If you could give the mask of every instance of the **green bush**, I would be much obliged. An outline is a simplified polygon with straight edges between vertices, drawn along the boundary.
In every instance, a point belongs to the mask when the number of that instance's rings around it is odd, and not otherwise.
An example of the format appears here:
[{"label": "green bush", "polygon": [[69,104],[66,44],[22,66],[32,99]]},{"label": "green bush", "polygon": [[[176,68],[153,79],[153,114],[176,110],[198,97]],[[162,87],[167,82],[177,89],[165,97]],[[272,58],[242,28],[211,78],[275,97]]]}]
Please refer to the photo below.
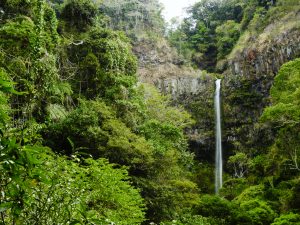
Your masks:
[{"label": "green bush", "polygon": [[268,123],[277,128],[275,130],[277,135],[273,145],[270,149],[270,154],[281,160],[276,160],[275,164],[279,168],[285,167],[288,165],[290,172],[298,170],[299,160],[297,156],[299,154],[300,144],[299,140],[300,106],[300,88],[299,90],[300,82],[300,59],[296,59],[283,65],[275,78],[275,80],[271,90],[272,105],[266,108],[265,109],[261,117],[261,121]]},{"label": "green bush", "polygon": [[245,224],[270,224],[277,216],[277,215],[267,203],[267,202],[257,199],[252,199],[254,200],[243,201],[240,205],[240,209],[243,213],[243,216],[239,215],[238,214],[237,220],[245,221],[246,217],[249,221]]},{"label": "green bush", "polygon": [[70,223],[75,224],[101,224],[110,222],[114,222],[118,224],[140,224],[144,219],[144,203],[137,190],[131,187],[127,174],[126,169],[116,169],[104,159],[95,160],[89,159],[79,162],[79,159],[75,157],[73,161],[68,160],[65,158],[56,156],[48,149],[36,146],[20,146],[12,140],[2,140],[1,145],[4,149],[0,158],[0,166],[2,173],[0,181],[2,194],[0,198],[0,211],[3,224],[18,220],[18,224],[66,224]]},{"label": "green bush", "polygon": [[[61,15],[62,19],[63,19],[67,22],[67,26],[73,27],[77,29],[79,31],[85,31],[94,24],[97,13],[98,13],[96,5],[93,1],[87,0],[68,0],[62,10]],[[66,28],[69,29],[71,28]]]},{"label": "green bush", "polygon": [[100,157],[106,157],[112,162],[122,165],[130,166],[132,171],[141,173],[145,173],[145,168],[149,169],[152,158],[153,151],[151,145],[148,144],[145,139],[136,135],[122,122],[116,118],[116,114],[113,109],[100,100],[94,101],[84,101],[82,100],[78,108],[68,114],[67,117],[58,123],[51,125],[45,132],[45,136],[46,144],[57,151],[62,151],[69,155],[78,152],[92,155],[97,158]]},{"label": "green bush", "polygon": [[195,212],[205,217],[208,217],[213,218],[219,220],[219,222],[224,221],[231,221],[232,219],[233,214],[232,214],[234,207],[233,209],[233,204],[229,201],[218,196],[207,195],[203,195],[205,196],[202,196],[198,205]]},{"label": "green bush", "polygon": [[22,56],[28,56],[32,54],[33,50],[36,46],[37,42],[37,35],[35,29],[35,24],[30,18],[26,17],[18,17],[14,21],[10,21],[4,24],[0,29],[0,43],[1,49],[8,52],[9,51],[15,55]]},{"label": "green bush", "polygon": [[205,217],[199,215],[195,215],[185,214],[186,215],[182,215],[179,219],[173,220],[171,221],[173,222],[165,222],[159,224],[161,225],[210,225],[212,224],[209,218],[205,218]]},{"label": "green bush", "polygon": [[[82,95],[89,99],[93,99],[96,97],[103,97],[110,101],[117,101],[130,99],[132,93],[131,89],[134,85],[136,81],[136,72],[137,64],[136,59],[132,52],[129,40],[124,34],[101,28],[94,28],[85,35],[83,43],[78,45],[73,45],[67,49],[68,56],[72,62],[79,66],[79,70],[76,74],[75,80],[73,86],[79,96]],[[77,57],[72,57],[75,53]]]},{"label": "green bush", "polygon": [[32,6],[36,6],[37,0],[26,1],[22,0],[2,0],[0,3],[0,8],[4,9],[5,17],[6,15],[9,19],[12,15],[14,16],[20,14],[28,16],[30,16],[34,15],[34,7]]},{"label": "green bush", "polygon": [[262,185],[258,185],[254,186],[251,186],[243,191],[235,200],[236,202],[240,204],[246,201],[248,201],[252,199],[263,199],[264,194],[265,190],[265,187]]},{"label": "green bush", "polygon": [[40,121],[44,120],[47,116],[46,108],[51,101],[51,97],[56,95],[53,91],[55,85],[60,82],[57,68],[56,67],[57,59],[55,54],[59,39],[57,31],[57,21],[56,16],[53,10],[46,2],[41,0],[36,2],[32,1],[31,7],[35,13],[31,15],[15,15],[15,17],[9,20],[5,20],[3,25],[0,29],[0,50],[1,54],[0,61],[0,66],[6,70],[10,79],[17,83],[15,89],[21,92],[26,92],[26,94],[19,96],[12,96],[11,102],[13,102],[14,114],[14,119],[20,119],[20,117],[26,117],[26,119],[34,117]]},{"label": "green bush", "polygon": [[10,119],[9,116],[10,108],[8,104],[8,98],[7,94],[15,92],[13,88],[13,84],[9,79],[9,78],[7,74],[4,70],[0,68],[0,132],[3,129]]},{"label": "green bush", "polygon": [[293,213],[289,213],[289,214],[280,215],[280,217],[275,219],[273,223],[270,225],[299,225],[300,223],[300,215],[298,214]]},{"label": "green bush", "polygon": [[223,24],[217,27],[216,30],[217,47],[218,51],[218,60],[222,59],[227,55],[230,53],[237,41],[240,35],[240,25],[234,21],[230,20],[228,20]]},{"label": "green bush", "polygon": [[229,200],[233,200],[234,199],[242,193],[249,185],[246,179],[244,178],[231,178],[233,179],[229,179],[224,182],[223,185],[222,189],[220,191],[221,196],[222,196]]}]

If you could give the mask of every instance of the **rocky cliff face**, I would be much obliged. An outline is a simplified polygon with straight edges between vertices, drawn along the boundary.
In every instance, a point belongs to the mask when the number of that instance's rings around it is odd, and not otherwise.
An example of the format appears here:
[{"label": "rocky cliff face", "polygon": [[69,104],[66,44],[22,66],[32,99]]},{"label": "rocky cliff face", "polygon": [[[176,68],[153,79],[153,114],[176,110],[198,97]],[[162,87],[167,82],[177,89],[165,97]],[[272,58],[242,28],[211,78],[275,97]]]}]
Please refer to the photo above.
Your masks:
[{"label": "rocky cliff face", "polygon": [[197,76],[182,76],[170,78],[160,78],[155,81],[156,86],[162,93],[170,95],[175,105],[183,105],[193,116],[196,122],[192,128],[186,130],[186,133],[190,141],[190,148],[196,155],[200,159],[211,161],[213,161],[214,143],[214,106],[213,102],[214,94],[214,82],[215,78],[206,74],[200,74]]},{"label": "rocky cliff face", "polygon": [[300,50],[300,41],[299,30],[295,29],[279,34],[275,39],[267,41],[263,43],[256,43],[256,45],[249,48],[245,48],[232,59],[229,60],[229,70],[226,72],[232,76],[254,77],[258,78],[266,76],[275,76],[282,64],[299,56]]},{"label": "rocky cliff face", "polygon": [[176,49],[171,47],[168,42],[164,37],[159,37],[161,38],[151,40],[149,39],[140,40],[133,44],[133,51],[138,59],[138,77],[141,82],[152,83],[161,78],[182,77],[186,77],[195,76],[199,75],[200,71],[185,65],[186,64],[184,60],[178,53]]},{"label": "rocky cliff face", "polygon": [[155,85],[162,93],[171,95],[173,100],[177,100],[185,97],[189,97],[194,98],[205,93],[206,93],[208,86],[211,85],[212,80],[212,76],[206,75],[198,74],[201,75],[197,77],[189,76],[191,77],[182,76],[171,78],[161,78],[155,81]]},{"label": "rocky cliff face", "polygon": [[272,139],[272,134],[264,128],[260,126],[258,122],[264,108],[270,104],[269,93],[271,87],[275,76],[282,65],[287,62],[300,56],[300,12],[292,12],[281,20],[275,22],[265,28],[264,32],[256,36],[250,36],[243,44],[244,47],[237,51],[234,51],[228,63],[228,69],[225,73],[225,79],[223,92],[224,98],[224,123],[226,142],[232,148],[243,148],[247,149],[254,145],[258,148],[268,146],[268,139]]}]

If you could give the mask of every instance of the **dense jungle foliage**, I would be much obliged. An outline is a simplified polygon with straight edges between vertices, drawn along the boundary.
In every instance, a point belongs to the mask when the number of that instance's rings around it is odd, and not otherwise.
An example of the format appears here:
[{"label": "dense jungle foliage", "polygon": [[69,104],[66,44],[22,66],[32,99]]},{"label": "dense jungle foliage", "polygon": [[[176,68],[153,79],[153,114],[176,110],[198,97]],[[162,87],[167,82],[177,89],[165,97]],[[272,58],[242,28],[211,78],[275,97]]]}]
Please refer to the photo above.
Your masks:
[{"label": "dense jungle foliage", "polygon": [[[238,224],[250,225],[271,224],[275,225],[300,224],[300,157],[300,101],[300,60],[296,59],[282,66],[271,90],[272,104],[264,110],[260,123],[268,128],[274,137],[272,144],[263,151],[250,156],[241,151],[230,157],[228,163],[234,170],[227,174],[226,181],[219,197],[211,191],[213,185],[211,167],[196,160],[188,148],[188,141],[184,131],[195,122],[189,113],[179,106],[173,106],[168,96],[163,96],[151,85],[137,82],[137,60],[132,51],[131,42],[144,37],[151,38],[164,33],[164,22],[161,16],[161,6],[157,0],[104,1],[78,0],[1,0],[0,5],[0,224],[33,225],[74,224],[118,224],[122,225],[145,224],[207,225]],[[186,19],[179,29],[170,32],[169,41],[196,65],[208,69],[229,54],[240,34],[256,16],[268,11],[277,1],[258,0],[244,1],[238,0],[222,1],[220,5],[214,5],[215,1],[203,0],[191,7],[191,17]],[[185,40],[179,44],[179,36],[185,36]],[[198,21],[193,28],[194,20]]]}]

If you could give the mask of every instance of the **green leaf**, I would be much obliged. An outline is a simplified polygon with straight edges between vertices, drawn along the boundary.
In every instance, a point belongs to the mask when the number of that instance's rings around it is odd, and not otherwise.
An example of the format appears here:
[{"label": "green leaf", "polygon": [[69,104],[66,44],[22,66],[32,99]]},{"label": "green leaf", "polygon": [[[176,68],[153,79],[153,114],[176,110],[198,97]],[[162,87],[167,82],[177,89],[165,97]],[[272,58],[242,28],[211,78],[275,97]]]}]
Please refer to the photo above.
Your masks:
[{"label": "green leaf", "polygon": [[13,203],[1,203],[0,206],[0,213],[3,212],[4,212],[9,209],[13,206]]}]

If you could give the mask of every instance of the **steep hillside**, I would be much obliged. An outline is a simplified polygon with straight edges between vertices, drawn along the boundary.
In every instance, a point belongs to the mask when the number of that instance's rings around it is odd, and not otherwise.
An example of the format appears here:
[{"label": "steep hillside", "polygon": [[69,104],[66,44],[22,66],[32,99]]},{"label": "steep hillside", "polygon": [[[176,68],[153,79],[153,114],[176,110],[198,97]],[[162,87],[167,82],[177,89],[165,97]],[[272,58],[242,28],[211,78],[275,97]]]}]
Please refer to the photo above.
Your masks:
[{"label": "steep hillside", "polygon": [[138,59],[138,77],[141,82],[145,82],[153,84],[157,79],[165,77],[192,76],[200,72],[190,67],[184,58],[178,54],[177,49],[173,47],[171,47],[165,36],[165,23],[161,14],[162,6],[157,0],[143,1],[138,1],[132,0],[128,1],[118,0],[104,0],[100,8],[107,17],[107,26],[115,30],[123,30],[131,40],[133,47],[133,51]]},{"label": "steep hillside", "polygon": [[167,40],[162,36],[157,40],[153,41],[153,40],[146,39],[138,42],[133,46],[133,50],[135,54],[138,58],[139,65],[138,70],[138,75],[140,81],[154,84],[158,79],[166,78],[187,77],[195,77],[200,75],[201,71],[193,68],[188,65],[185,65],[186,63],[183,58],[179,56],[176,49],[171,47]]},{"label": "steep hillside", "polygon": [[280,68],[283,64],[300,56],[300,25],[298,21],[300,20],[300,5],[298,1],[278,1],[276,6],[271,7],[263,16],[259,13],[255,14],[254,18],[249,24],[248,29],[244,32],[231,52],[227,57],[228,68],[224,73],[225,79],[224,86],[224,102],[226,105],[224,113],[225,119],[225,127],[231,127],[227,134],[228,138],[235,140],[235,145],[249,146],[255,144],[256,140],[260,138],[256,135],[262,135],[254,128],[265,107],[270,104],[270,89],[277,74]]}]

